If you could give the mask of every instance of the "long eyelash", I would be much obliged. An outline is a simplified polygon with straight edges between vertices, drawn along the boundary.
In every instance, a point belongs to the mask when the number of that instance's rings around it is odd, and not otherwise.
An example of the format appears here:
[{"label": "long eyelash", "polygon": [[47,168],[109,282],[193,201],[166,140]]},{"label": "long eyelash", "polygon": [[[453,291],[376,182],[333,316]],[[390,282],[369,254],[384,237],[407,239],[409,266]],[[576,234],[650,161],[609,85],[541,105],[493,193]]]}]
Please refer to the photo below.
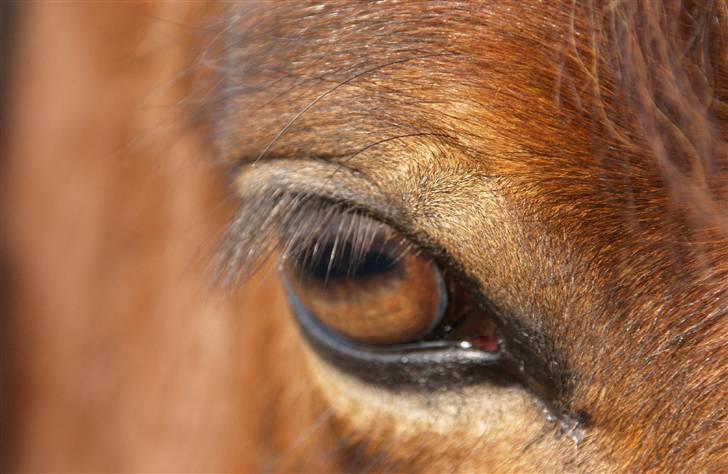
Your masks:
[{"label": "long eyelash", "polygon": [[[269,192],[262,192],[245,199],[227,230],[217,257],[216,271],[218,279],[226,285],[239,285],[256,272],[273,253],[280,252],[282,262],[293,258],[301,265],[307,265],[320,256],[326,246],[331,245],[328,267],[329,271],[345,253],[347,259],[344,263],[352,270],[366,257],[378,235],[389,228],[360,210],[314,195],[276,189]],[[396,239],[391,258],[398,259],[411,249],[405,239]]]}]

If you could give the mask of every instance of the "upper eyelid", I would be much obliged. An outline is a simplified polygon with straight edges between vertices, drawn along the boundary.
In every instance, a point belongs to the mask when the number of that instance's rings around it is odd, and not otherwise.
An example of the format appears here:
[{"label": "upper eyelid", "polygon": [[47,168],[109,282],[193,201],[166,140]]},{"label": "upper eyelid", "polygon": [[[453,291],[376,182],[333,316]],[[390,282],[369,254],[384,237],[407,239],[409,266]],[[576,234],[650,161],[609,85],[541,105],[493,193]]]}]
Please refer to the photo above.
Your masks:
[{"label": "upper eyelid", "polygon": [[[246,279],[255,269],[240,271],[241,266],[237,261],[241,252],[253,253],[268,243],[260,241],[266,238],[265,229],[261,229],[258,236],[253,236],[257,222],[263,222],[279,228],[296,219],[306,219],[302,208],[293,212],[278,212],[275,206],[277,200],[288,199],[292,202],[294,196],[302,198],[300,202],[311,199],[330,203],[332,211],[336,206],[341,211],[366,215],[393,228],[409,241],[416,248],[426,252],[444,268],[470,281],[474,281],[457,261],[438,244],[427,239],[425,232],[409,225],[405,210],[393,203],[391,197],[387,196],[369,179],[361,173],[336,163],[307,159],[275,159],[241,167],[233,182],[242,203],[236,217],[231,224],[224,239],[217,263],[217,275],[227,283],[240,282],[239,273]],[[267,247],[260,251],[270,253],[273,249]],[[264,214],[277,214],[270,217]]]},{"label": "upper eyelid", "polygon": [[301,208],[312,199],[332,202],[331,210],[338,204],[341,208],[360,209],[391,216],[398,212],[390,206],[370,181],[346,168],[318,160],[275,159],[247,165],[240,168],[233,181],[234,187],[240,199],[240,207],[230,223],[221,242],[214,268],[218,280],[225,285],[237,286],[253,274],[273,252],[280,248],[279,235],[281,229],[289,226],[293,220],[298,219],[300,223],[310,226],[315,219],[301,216]]},{"label": "upper eyelid", "polygon": [[[233,182],[243,203],[236,220],[245,221],[245,214],[255,214],[255,207],[270,208],[276,195],[297,195],[327,201],[348,211],[364,214],[388,225],[407,239],[415,248],[425,252],[440,264],[441,268],[454,275],[475,292],[482,293],[480,286],[464,265],[434,240],[430,240],[424,230],[412,226],[408,218],[406,209],[398,206],[394,197],[385,195],[376,184],[362,173],[338,163],[309,159],[281,159],[272,159],[241,167]],[[229,259],[230,247],[240,247],[240,236],[233,224],[229,230],[218,260],[218,275],[238,272],[237,264]],[[280,220],[275,224],[282,224],[286,216],[276,216]],[[226,276],[223,280],[230,281]]]},{"label": "upper eyelid", "polygon": [[343,165],[319,160],[301,160],[279,159],[262,162],[242,168],[235,179],[235,187],[242,199],[257,197],[275,190],[306,195],[313,195],[336,202],[344,203],[353,208],[361,208],[369,211],[385,220],[397,220],[402,218],[402,210],[394,205],[390,201],[374,183],[362,174]]}]

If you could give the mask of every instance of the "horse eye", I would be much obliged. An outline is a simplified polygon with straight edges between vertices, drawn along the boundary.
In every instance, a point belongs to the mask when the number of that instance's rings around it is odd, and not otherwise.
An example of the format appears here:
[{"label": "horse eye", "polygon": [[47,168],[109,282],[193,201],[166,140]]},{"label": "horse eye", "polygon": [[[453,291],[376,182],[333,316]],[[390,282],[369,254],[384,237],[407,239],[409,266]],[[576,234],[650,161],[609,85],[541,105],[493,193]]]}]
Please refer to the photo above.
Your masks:
[{"label": "horse eye", "polygon": [[540,378],[531,375],[530,368],[540,369],[540,365],[526,362],[520,356],[519,344],[511,344],[510,330],[477,292],[468,290],[466,277],[442,267],[426,252],[390,227],[370,217],[344,212],[322,220],[304,215],[304,220],[318,224],[282,230],[281,235],[286,236],[281,269],[283,285],[294,317],[304,338],[320,357],[366,382],[388,387],[434,390],[438,387],[483,383],[520,383],[538,394],[546,394],[548,388]]},{"label": "horse eye", "polygon": [[310,246],[293,258],[288,258],[283,266],[284,277],[288,286],[303,307],[323,326],[336,335],[354,344],[376,346],[403,344],[428,337],[442,321],[447,309],[448,295],[444,278],[438,266],[432,259],[417,251],[402,237],[388,227],[377,223],[375,231],[369,228],[369,235],[364,237],[355,233],[349,236],[322,233]]}]

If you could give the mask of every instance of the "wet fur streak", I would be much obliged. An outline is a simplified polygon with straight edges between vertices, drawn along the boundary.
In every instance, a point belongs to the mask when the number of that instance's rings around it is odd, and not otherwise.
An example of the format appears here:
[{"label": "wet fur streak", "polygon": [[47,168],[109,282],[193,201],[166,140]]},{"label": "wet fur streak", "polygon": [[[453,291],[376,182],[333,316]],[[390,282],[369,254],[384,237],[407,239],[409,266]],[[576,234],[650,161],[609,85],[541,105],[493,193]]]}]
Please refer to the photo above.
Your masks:
[{"label": "wet fur streak", "polygon": [[[237,166],[284,158],[327,160],[360,172],[403,211],[398,217],[422,229],[423,239],[440,243],[506,313],[517,315],[531,345],[566,388],[564,403],[574,412],[587,412],[593,422],[573,466],[633,469],[714,469],[725,461],[725,405],[719,390],[728,377],[724,364],[728,227],[726,223],[726,3],[648,2],[525,4],[453,1],[436,3],[396,2],[367,5],[355,2],[285,6],[268,3],[238,6],[226,38],[224,80],[217,99],[226,109],[217,131],[222,156]],[[296,207],[296,202],[248,199],[230,235],[226,248],[258,257],[273,248],[269,222],[283,215],[259,202]],[[365,445],[387,445],[388,434],[378,431]],[[413,454],[404,449],[384,455],[413,460]],[[466,456],[473,460],[487,451],[485,442]],[[538,459],[538,442],[526,454]],[[232,270],[250,259],[235,257]],[[295,220],[294,228],[306,229],[307,221]],[[495,205],[478,199],[493,194]]]}]

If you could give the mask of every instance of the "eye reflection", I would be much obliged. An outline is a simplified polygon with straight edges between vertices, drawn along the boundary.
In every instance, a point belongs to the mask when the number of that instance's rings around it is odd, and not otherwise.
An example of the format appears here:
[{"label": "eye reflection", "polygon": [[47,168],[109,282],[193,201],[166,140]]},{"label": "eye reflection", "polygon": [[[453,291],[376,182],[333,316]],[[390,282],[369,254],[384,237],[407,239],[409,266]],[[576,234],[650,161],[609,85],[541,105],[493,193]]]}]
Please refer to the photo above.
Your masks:
[{"label": "eye reflection", "polygon": [[366,242],[353,239],[323,238],[295,258],[287,260],[283,268],[284,276],[302,304],[323,325],[353,343],[368,345],[389,345],[410,342],[428,335],[444,317],[447,305],[447,289],[440,271],[432,260],[414,251],[406,241],[385,226],[381,226]]}]

